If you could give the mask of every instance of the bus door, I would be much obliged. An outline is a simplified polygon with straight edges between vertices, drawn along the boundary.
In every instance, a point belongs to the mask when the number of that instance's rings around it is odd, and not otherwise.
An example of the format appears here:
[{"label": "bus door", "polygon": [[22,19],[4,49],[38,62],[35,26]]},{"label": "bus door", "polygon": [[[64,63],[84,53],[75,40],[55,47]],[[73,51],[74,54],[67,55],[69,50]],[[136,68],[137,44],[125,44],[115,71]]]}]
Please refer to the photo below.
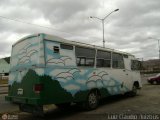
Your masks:
[{"label": "bus door", "polygon": [[133,85],[132,76],[131,64],[131,60],[127,58],[124,58],[124,65],[125,69],[123,70],[125,73],[125,78],[126,76],[125,83],[125,84],[128,88],[130,91],[132,88],[132,83]]},{"label": "bus door", "polygon": [[131,73],[129,67],[130,62],[129,61],[127,57],[129,56],[125,56],[124,58],[124,55],[119,53],[114,53],[113,51],[112,56],[112,66],[114,75],[116,78],[117,79],[118,79],[121,84],[121,92],[124,93],[130,90],[132,80],[131,82]]}]

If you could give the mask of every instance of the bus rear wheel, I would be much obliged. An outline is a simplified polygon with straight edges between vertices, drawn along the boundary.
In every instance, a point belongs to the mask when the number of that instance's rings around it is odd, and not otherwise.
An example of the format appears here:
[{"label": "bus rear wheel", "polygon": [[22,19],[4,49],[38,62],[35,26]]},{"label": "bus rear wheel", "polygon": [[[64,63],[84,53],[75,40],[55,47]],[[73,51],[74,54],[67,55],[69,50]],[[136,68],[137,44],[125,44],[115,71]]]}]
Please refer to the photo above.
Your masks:
[{"label": "bus rear wheel", "polygon": [[85,106],[84,107],[88,110],[92,110],[97,108],[98,107],[99,101],[97,93],[93,91],[92,93],[91,91],[88,95],[86,103],[85,101]]}]

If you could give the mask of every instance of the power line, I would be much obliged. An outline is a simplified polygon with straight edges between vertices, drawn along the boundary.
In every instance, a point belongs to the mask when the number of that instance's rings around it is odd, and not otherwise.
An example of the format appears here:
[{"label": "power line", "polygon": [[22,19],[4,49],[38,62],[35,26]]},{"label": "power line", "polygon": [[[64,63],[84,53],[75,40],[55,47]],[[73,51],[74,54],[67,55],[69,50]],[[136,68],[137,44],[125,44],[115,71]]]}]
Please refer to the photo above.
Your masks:
[{"label": "power line", "polygon": [[[49,29],[54,30],[61,32],[68,33],[68,32],[58,30],[58,29],[53,28],[45,26],[40,25],[27,22],[17,19],[7,18],[9,17],[0,16],[0,18],[1,18],[14,21],[23,23],[31,25],[40,27]],[[71,34],[70,32],[69,34]]]},{"label": "power line", "polygon": [[81,37],[92,38],[99,40],[100,40],[100,38],[92,37],[85,36],[79,35],[75,33],[65,32],[67,31],[62,31],[58,29],[50,27],[40,25],[27,22],[23,21],[24,20],[10,18],[2,16],[0,16],[1,19],[5,19],[18,22],[26,24],[31,25],[38,27],[44,28],[56,31],[69,34],[71,35],[75,34],[74,35]]}]

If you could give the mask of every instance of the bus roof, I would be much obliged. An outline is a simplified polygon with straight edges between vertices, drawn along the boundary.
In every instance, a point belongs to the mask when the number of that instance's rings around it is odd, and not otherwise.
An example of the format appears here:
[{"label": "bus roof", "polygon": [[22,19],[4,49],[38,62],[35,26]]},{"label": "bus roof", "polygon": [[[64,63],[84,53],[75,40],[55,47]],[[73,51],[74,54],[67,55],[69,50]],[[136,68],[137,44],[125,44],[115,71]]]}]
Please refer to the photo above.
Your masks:
[{"label": "bus roof", "polygon": [[80,42],[73,41],[69,40],[56,36],[43,33],[40,33],[36,34],[29,35],[25,37],[24,37],[16,42],[16,43],[13,44],[13,46],[22,41],[26,39],[34,37],[39,37],[37,36],[43,35],[43,38],[47,40],[59,42],[68,44],[73,45],[81,46],[91,48],[97,49],[105,51],[110,51],[118,53],[127,55],[132,56],[134,57],[135,56],[129,53],[125,52],[124,52],[117,50],[109,48],[105,48],[100,46],[93,45]]},{"label": "bus roof", "polygon": [[98,49],[106,51],[111,51],[123,54],[133,56],[135,56],[129,53],[125,52],[124,52],[117,50],[109,48],[105,48],[100,46],[93,45],[80,42],[73,41],[62,38],[57,36],[46,34],[44,34],[44,39],[48,40],[55,41],[68,44],[80,46],[91,48]]},{"label": "bus roof", "polygon": [[36,37],[37,37],[41,34],[31,34],[33,35],[29,35],[24,37],[20,39],[11,46],[14,46],[19,43],[29,38]]}]

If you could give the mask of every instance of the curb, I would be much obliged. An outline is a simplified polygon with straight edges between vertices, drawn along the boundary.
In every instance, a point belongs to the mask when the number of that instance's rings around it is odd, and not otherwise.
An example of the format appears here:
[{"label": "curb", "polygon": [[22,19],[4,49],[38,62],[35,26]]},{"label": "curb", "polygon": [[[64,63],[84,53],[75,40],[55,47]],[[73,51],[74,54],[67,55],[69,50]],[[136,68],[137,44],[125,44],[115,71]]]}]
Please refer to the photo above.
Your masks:
[{"label": "curb", "polygon": [[1,84],[0,87],[8,87],[8,84]]},{"label": "curb", "polygon": [[0,92],[0,96],[2,94],[8,94],[7,90],[6,92]]}]

